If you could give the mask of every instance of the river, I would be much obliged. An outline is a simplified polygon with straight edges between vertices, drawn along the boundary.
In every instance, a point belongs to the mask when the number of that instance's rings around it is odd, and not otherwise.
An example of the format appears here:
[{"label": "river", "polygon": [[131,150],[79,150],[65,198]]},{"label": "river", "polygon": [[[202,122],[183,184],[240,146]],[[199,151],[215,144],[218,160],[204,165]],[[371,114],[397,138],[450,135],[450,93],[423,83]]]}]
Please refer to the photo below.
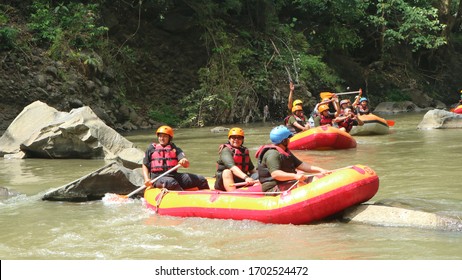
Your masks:
[{"label": "river", "polygon": [[[278,260],[462,260],[462,233],[404,227],[377,226],[336,222],[327,222],[310,225],[285,225],[263,224],[257,222],[157,216],[145,209],[141,200],[133,200],[129,203],[109,205],[99,201],[83,203],[51,202],[41,201],[43,194],[91,172],[107,163],[102,160],[45,160],[41,159],[11,160],[1,159],[0,164],[0,185],[20,194],[0,200],[0,258],[14,260],[32,259],[63,260],[140,260],[144,259],[223,260],[227,259],[238,260],[256,259]],[[399,206],[455,217],[462,217],[462,194],[460,154],[462,150],[461,130],[418,130],[417,126],[423,117],[422,113],[387,116],[397,122],[389,135],[375,136],[356,136],[358,144],[356,149],[325,151],[295,151],[296,155],[302,159],[327,169],[334,169],[357,163],[367,165],[378,173],[380,180],[379,190],[372,202],[380,201]],[[218,145],[226,140],[226,133],[212,134],[209,127],[176,130],[174,142],[184,150],[192,165],[188,171],[210,176],[214,173]],[[275,125],[270,123],[240,125],[246,132],[245,144],[254,156],[259,145],[269,142],[269,131]],[[138,131],[124,136],[143,150],[153,138],[155,131]]]}]

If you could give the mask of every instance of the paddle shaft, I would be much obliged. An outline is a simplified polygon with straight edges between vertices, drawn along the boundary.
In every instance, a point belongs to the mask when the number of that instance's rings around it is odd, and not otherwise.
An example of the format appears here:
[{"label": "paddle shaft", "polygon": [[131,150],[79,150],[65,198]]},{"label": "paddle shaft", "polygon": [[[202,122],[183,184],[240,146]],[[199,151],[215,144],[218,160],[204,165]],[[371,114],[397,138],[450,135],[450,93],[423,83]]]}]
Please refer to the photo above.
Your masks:
[{"label": "paddle shaft", "polygon": [[[166,175],[178,169],[178,168],[182,165],[178,164],[176,166],[163,173],[155,178],[151,180],[151,183],[155,183],[157,180]],[[135,194],[144,189],[148,186],[144,185],[126,195],[126,197],[130,197]]]},{"label": "paddle shaft", "polygon": [[345,95],[359,93],[362,91],[350,91],[352,92],[348,92],[334,93],[337,95]]},{"label": "paddle shaft", "polygon": [[257,179],[256,181],[246,182],[235,183],[230,185],[231,186],[237,187],[242,186],[249,185],[253,185],[258,182],[259,182]]},{"label": "paddle shaft", "polygon": [[343,95],[353,94],[360,93],[358,94],[362,95],[362,89],[357,90],[359,91],[355,91],[343,92],[337,93],[325,92],[320,94],[320,97],[324,99],[325,98],[329,98],[333,96],[334,95],[338,95],[336,96]]}]

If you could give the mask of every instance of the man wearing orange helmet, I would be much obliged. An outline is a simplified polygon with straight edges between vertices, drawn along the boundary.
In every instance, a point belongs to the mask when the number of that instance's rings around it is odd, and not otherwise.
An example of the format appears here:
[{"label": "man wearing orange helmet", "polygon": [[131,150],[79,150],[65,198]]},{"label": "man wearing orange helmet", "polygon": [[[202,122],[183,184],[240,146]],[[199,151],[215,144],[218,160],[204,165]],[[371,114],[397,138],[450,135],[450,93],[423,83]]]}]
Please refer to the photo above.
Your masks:
[{"label": "man wearing orange helmet", "polygon": [[286,126],[287,126],[292,133],[296,133],[310,129],[310,125],[307,121],[304,115],[302,107],[303,106],[297,105],[293,107],[292,108],[292,112],[293,114],[288,118]]},{"label": "man wearing orange helmet", "polygon": [[219,146],[219,158],[217,162],[217,168],[215,186],[215,190],[232,191],[236,190],[234,183],[246,182],[250,183],[258,179],[257,171],[250,158],[249,150],[243,146],[244,138],[244,132],[241,128],[235,127],[230,129],[228,135],[228,142]]},{"label": "man wearing orange helmet", "polygon": [[[142,171],[146,186],[152,186],[151,180],[164,173],[178,164],[185,168],[188,168],[190,164],[183,151],[172,142],[174,133],[172,128],[164,125],[158,128],[156,132],[158,143],[153,142],[146,150],[142,166]],[[180,191],[182,190],[196,187],[200,189],[208,189],[209,187],[205,176],[188,173],[179,173],[176,170],[158,179],[155,184],[155,187],[160,188],[165,188],[169,190],[175,190]]]},{"label": "man wearing orange helmet", "polygon": [[[320,103],[319,102],[319,107],[317,104],[317,110],[318,114],[317,115],[314,119],[315,126],[329,125],[333,125],[333,121],[339,114],[339,110],[338,99],[339,98],[335,97],[328,101],[324,101]],[[334,107],[336,111],[334,113],[329,111],[329,106],[330,105],[326,104],[330,102],[334,102]]]}]

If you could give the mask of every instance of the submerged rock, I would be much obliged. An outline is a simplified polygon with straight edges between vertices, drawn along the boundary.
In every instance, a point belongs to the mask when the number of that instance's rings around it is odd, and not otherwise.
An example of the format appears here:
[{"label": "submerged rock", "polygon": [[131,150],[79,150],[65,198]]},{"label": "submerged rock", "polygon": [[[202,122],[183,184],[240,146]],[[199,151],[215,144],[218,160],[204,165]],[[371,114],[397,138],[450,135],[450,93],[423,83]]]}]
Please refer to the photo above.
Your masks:
[{"label": "submerged rock", "polygon": [[427,112],[418,126],[418,129],[434,129],[455,128],[462,128],[462,115],[450,112],[443,110],[434,109]]},{"label": "submerged rock", "polygon": [[382,226],[405,227],[411,227],[438,230],[462,231],[462,223],[460,220],[431,213],[395,207],[376,205],[368,205],[365,204],[351,207],[343,212],[342,219],[343,221],[355,223],[361,223]]},{"label": "submerged rock", "polygon": [[144,183],[143,177],[140,168],[133,170],[127,168],[117,162],[112,162],[91,173],[63,186],[48,192],[42,197],[42,200],[55,201],[82,202],[102,199],[106,193],[112,193],[124,195],[129,193],[143,185]]}]

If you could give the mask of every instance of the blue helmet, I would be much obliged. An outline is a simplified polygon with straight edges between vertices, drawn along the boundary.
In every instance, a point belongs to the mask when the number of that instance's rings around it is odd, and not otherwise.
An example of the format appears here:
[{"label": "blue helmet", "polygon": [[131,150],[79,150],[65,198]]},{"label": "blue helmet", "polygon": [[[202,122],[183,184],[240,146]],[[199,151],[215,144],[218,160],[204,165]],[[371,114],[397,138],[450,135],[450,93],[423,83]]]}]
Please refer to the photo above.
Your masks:
[{"label": "blue helmet", "polygon": [[270,133],[270,139],[273,144],[278,144],[282,142],[284,140],[293,136],[292,132],[290,132],[290,130],[285,126],[281,125],[272,129]]},{"label": "blue helmet", "polygon": [[362,99],[361,97],[359,101],[361,102],[365,101],[368,102],[368,99],[366,97],[362,97]]}]

